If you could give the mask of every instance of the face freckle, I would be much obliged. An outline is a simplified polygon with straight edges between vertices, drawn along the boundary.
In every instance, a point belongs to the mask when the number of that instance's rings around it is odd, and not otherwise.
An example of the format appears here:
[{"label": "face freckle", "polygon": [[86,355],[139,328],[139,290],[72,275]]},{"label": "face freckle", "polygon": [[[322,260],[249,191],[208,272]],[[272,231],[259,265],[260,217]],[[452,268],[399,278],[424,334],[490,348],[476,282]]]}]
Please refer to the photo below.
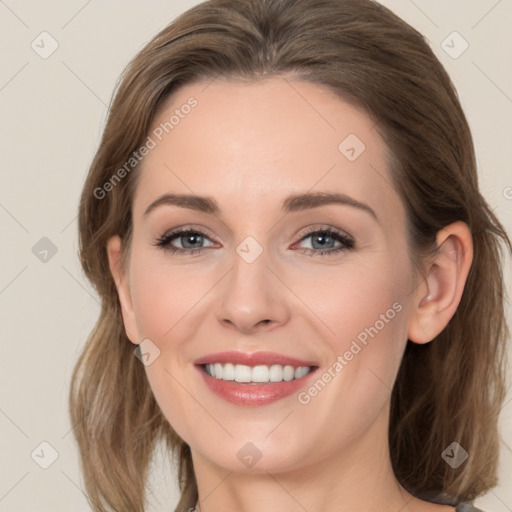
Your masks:
[{"label": "face freckle", "polygon": [[[159,349],[159,357],[145,369],[156,399],[173,428],[195,451],[227,468],[238,467],[237,449],[246,442],[265,447],[268,456],[258,463],[262,471],[311,463],[349,445],[363,430],[386,420],[385,410],[407,338],[407,318],[413,279],[405,233],[406,219],[402,201],[393,188],[384,145],[370,118],[319,85],[276,77],[248,84],[225,80],[187,85],[170,97],[153,122],[153,131],[192,96],[198,104],[145,156],[133,203],[133,232],[128,273],[133,311],[132,328],[139,340],[148,339]],[[315,375],[326,385],[314,387],[316,380],[305,376],[303,388],[263,406],[239,406],[218,396],[207,386],[194,361],[208,354],[233,350],[244,352],[268,351],[316,363]],[[221,434],[218,426],[201,404],[209,404],[230,436]],[[274,429],[291,410],[295,413],[286,420],[286,429]],[[326,254],[341,245],[345,249]]]}]

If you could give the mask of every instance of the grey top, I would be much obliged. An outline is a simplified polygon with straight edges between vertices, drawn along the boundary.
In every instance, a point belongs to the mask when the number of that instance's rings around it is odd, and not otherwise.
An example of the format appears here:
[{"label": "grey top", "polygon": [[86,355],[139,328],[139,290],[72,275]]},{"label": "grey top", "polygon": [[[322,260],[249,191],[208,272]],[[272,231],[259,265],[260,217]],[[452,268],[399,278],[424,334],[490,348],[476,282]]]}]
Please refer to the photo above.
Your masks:
[{"label": "grey top", "polygon": [[475,507],[470,503],[461,503],[456,507],[455,512],[484,512],[480,509]]}]

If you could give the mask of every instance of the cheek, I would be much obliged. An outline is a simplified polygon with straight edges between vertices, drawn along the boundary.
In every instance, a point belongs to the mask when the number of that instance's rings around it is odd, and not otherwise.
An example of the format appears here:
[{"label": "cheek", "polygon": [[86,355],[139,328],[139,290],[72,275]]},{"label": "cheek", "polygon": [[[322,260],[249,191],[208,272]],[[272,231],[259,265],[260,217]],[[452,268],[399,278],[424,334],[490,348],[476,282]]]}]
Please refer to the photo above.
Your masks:
[{"label": "cheek", "polygon": [[408,295],[407,291],[410,284],[410,277],[405,270],[407,263],[381,253],[365,258],[348,260],[336,267],[319,267],[315,269],[299,269],[294,277],[290,274],[289,281],[294,283],[294,292],[300,297],[310,311],[309,316],[313,313],[321,332],[337,351],[342,350],[355,338],[364,339],[366,333],[376,327],[382,336],[403,330],[402,313]]},{"label": "cheek", "polygon": [[[365,350],[360,354],[367,353],[365,359],[372,354],[376,361],[385,362],[390,360],[391,352],[396,348],[400,350],[403,344],[400,340],[404,332],[405,301],[410,277],[402,270],[407,268],[407,261],[395,254],[381,252],[364,258],[355,258],[340,262],[339,266],[311,265],[283,268],[280,272],[285,282],[293,283],[294,296],[282,291],[281,300],[288,301],[292,315],[295,310],[312,328],[319,338],[327,357],[331,359],[348,351],[356,339],[362,347],[373,347],[371,351]],[[225,272],[214,265],[194,265],[167,263],[164,254],[141,250],[133,253],[131,275],[133,304],[140,339],[149,338],[162,350],[172,349],[178,359],[185,355],[186,349],[176,351],[180,344],[197,336],[197,316],[206,321],[204,306],[209,300],[208,295]],[[280,293],[277,287],[275,293]]]},{"label": "cheek", "polygon": [[176,330],[180,330],[180,339],[186,338],[187,333],[182,331],[187,324],[187,316],[206,294],[211,287],[212,273],[197,266],[193,272],[187,265],[166,264],[165,255],[140,251],[140,255],[134,254],[131,276],[131,282],[133,305],[140,336],[152,339],[155,343],[170,342],[174,337]]},{"label": "cheek", "polygon": [[[285,283],[292,283],[293,295],[282,287],[276,287],[275,292],[289,307],[291,321],[285,329],[301,328],[308,324],[306,330],[318,338],[315,351],[321,358],[326,370],[330,367],[336,376],[324,387],[306,388],[295,404],[298,421],[290,424],[287,433],[262,440],[270,453],[285,449],[291,439],[300,439],[304,446],[304,454],[293,452],[295,457],[308,456],[308,442],[315,444],[314,437],[335,440],[338,446],[348,443],[373,422],[389,398],[405,342],[403,338],[406,310],[404,299],[408,283],[403,260],[397,263],[396,256],[380,253],[361,260],[354,259],[339,267],[315,266],[282,268],[280,275]],[[208,294],[229,268],[222,269],[218,266],[166,264],[165,258],[141,251],[141,255],[133,254],[132,289],[135,312],[141,338],[149,338],[161,349],[161,356],[144,369],[155,398],[166,419],[181,438],[190,445],[201,445],[206,434],[196,425],[203,425],[211,420],[188,391],[195,395],[194,379],[187,367],[191,357],[191,345],[206,339],[200,330],[202,324],[221,328],[212,318],[212,302],[208,302]],[[232,429],[242,439],[247,435],[258,437],[257,429],[251,430],[245,424],[236,429],[237,420],[233,419]],[[337,361],[343,367],[337,374],[333,366]],[[332,442],[324,448],[328,451],[332,449]],[[214,300],[222,300],[218,294]]]},{"label": "cheek", "polygon": [[[329,334],[318,338],[325,356],[324,367],[317,378],[323,382],[314,381],[310,388],[304,389],[298,400],[307,412],[306,419],[314,424],[321,419],[326,429],[334,438],[338,436],[340,443],[349,442],[351,438],[367,428],[380,413],[390,397],[406,341],[407,309],[405,301],[408,282],[407,273],[400,273],[399,267],[389,263],[383,257],[378,265],[377,260],[369,264],[353,265],[345,271],[331,273],[327,292],[322,297],[319,288],[308,296],[309,305],[315,312],[323,308],[319,316],[329,328]],[[322,332],[328,332],[322,327]]]},{"label": "cheek", "polygon": [[338,360],[337,385],[347,390],[358,403],[366,403],[365,395],[381,396],[383,401],[392,388],[407,339],[407,304],[411,282],[406,255],[397,254],[374,254],[367,259],[362,259],[335,272],[331,269],[327,280],[318,275],[316,280],[308,276],[308,283],[317,283],[307,296],[306,288],[300,291],[310,307],[327,327],[320,329],[327,334],[320,339],[327,357],[326,363],[329,368]]},{"label": "cheek", "polygon": [[166,255],[142,249],[132,252],[130,276],[133,306],[138,330],[139,339],[150,339],[159,350],[159,354],[150,365],[145,367],[146,374],[154,396],[165,416],[176,432],[187,442],[191,429],[190,418],[196,418],[202,422],[204,412],[191,397],[187,391],[194,389],[195,376],[190,373],[190,362],[197,353],[196,340],[202,338],[196,333],[203,323],[204,314],[202,299],[206,298],[225,271],[214,271],[205,266],[170,263],[166,262]]}]

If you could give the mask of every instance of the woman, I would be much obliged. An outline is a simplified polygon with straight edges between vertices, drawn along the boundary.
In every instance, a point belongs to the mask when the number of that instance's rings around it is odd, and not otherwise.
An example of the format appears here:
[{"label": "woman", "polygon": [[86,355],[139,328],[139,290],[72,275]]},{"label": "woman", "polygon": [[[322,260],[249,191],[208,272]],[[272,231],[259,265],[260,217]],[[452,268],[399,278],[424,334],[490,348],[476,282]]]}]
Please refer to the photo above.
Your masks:
[{"label": "woman", "polygon": [[151,40],[128,66],[112,104],[105,130],[82,192],[79,217],[81,263],[102,299],[102,312],[75,368],[70,398],[71,414],[86,484],[93,510],[143,511],[149,463],[160,439],[177,458],[181,498],[175,511],[264,510],[469,511],[473,500],[496,485],[499,442],[497,419],[505,394],[504,367],[507,331],[504,319],[500,242],[512,249],[506,233],[478,190],[474,148],[469,128],[450,79],[421,35],[383,6],[370,0],[211,0],[188,10]]}]

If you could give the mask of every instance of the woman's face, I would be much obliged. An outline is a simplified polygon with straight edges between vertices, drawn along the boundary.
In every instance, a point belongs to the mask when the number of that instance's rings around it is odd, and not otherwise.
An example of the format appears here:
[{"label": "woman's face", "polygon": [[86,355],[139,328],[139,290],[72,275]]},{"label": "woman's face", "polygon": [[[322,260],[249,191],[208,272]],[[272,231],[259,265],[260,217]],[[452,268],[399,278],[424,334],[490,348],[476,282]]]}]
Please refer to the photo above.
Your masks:
[{"label": "woman's face", "polygon": [[[192,449],[195,465],[199,460],[234,471],[277,471],[305,466],[347,451],[357,443],[386,444],[390,395],[408,335],[408,326],[417,291],[408,252],[404,206],[391,184],[385,146],[371,119],[318,85],[275,77],[251,84],[222,80],[189,84],[172,96],[154,121],[133,203],[133,235],[123,297],[123,315],[127,334],[133,343],[143,342],[147,376],[161,410],[177,433]],[[247,361],[250,369],[222,366],[227,378],[246,379],[286,379],[280,382],[255,383],[220,380],[206,374],[197,361],[237,362],[214,354],[229,351],[250,354],[269,351],[269,359]],[[315,367],[308,375],[290,381],[300,361],[284,361],[279,356],[293,358]],[[210,200],[181,201],[181,207],[168,199],[153,203],[166,194],[187,195]],[[339,196],[339,202],[322,202],[308,196],[321,193]],[[193,233],[168,235],[189,228]]]}]

